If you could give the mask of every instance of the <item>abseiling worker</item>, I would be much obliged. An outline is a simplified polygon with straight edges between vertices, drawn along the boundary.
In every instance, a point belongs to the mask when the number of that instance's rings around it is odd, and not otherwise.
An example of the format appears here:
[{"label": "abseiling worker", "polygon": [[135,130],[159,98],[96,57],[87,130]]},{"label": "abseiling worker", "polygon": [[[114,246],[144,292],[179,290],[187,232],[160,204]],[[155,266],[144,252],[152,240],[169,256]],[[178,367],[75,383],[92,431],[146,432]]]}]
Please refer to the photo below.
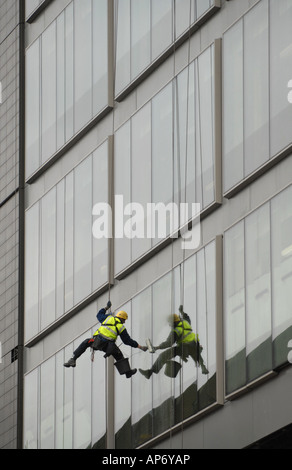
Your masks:
[{"label": "abseiling worker", "polygon": [[105,352],[104,358],[112,355],[116,361],[115,365],[121,375],[125,374],[128,379],[137,372],[137,369],[131,369],[129,363],[128,359],[124,358],[123,354],[116,344],[116,341],[119,335],[124,344],[134,348],[138,348],[145,352],[148,348],[145,346],[140,346],[137,341],[133,340],[129,335],[124,325],[125,322],[128,318],[128,314],[122,310],[118,311],[116,315],[111,313],[106,313],[112,304],[108,301],[107,306],[99,310],[97,314],[97,318],[101,325],[94,334],[93,338],[85,339],[74,352],[72,357],[63,365],[66,367],[76,367],[76,360],[90,347],[95,350],[99,350]]},{"label": "abseiling worker", "polygon": [[176,314],[169,315],[168,322],[171,330],[167,339],[157,346],[153,348],[154,352],[161,349],[166,351],[161,353],[153,364],[151,368],[147,370],[139,369],[140,373],[145,377],[149,379],[153,373],[157,374],[168,361],[178,356],[186,363],[189,357],[191,357],[197,365],[201,366],[202,373],[206,375],[209,373],[204,363],[201,353],[203,349],[199,341],[198,335],[193,332],[188,315],[184,313],[181,305],[179,311],[182,313],[182,318]]}]

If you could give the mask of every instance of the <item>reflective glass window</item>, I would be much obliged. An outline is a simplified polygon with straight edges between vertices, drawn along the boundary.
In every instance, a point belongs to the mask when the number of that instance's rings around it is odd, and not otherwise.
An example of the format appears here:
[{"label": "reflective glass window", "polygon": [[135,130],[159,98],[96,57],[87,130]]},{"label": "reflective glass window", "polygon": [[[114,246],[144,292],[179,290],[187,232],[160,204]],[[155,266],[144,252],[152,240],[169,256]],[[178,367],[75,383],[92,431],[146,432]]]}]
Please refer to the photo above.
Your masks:
[{"label": "reflective glass window", "polygon": [[290,131],[292,124],[288,94],[288,84],[291,78],[291,43],[292,39],[290,26],[292,14],[292,8],[289,1],[279,2],[275,0],[262,0],[251,9],[223,35],[223,174],[224,192],[228,191],[257,170],[291,144],[291,138]]},{"label": "reflective glass window", "polygon": [[291,27],[292,17],[292,3],[288,0],[281,2],[277,2],[277,0],[270,0],[270,36],[271,86],[271,156],[276,154],[291,143],[291,136],[292,120],[291,105],[287,99],[288,93],[288,84],[291,79],[292,47],[291,48],[292,38],[292,31]]},{"label": "reflective glass window", "polygon": [[94,291],[108,282],[109,269],[108,265],[109,243],[105,235],[100,238],[95,237],[93,230],[93,208],[95,204],[108,202],[108,170],[109,144],[106,140],[102,145],[86,158],[72,171],[47,193],[36,203],[26,211],[26,250],[25,317],[26,339],[31,338],[51,324],[78,303],[87,297]]},{"label": "reflective glass window", "polygon": [[40,367],[40,435],[40,439],[38,448],[43,449],[53,449],[55,445],[55,402],[56,398],[55,393],[55,357],[53,357],[44,362]]},{"label": "reflective glass window", "polygon": [[26,177],[30,176],[88,123],[109,105],[108,66],[108,4],[106,0],[93,1],[89,0],[73,0],[47,28],[35,42],[29,46],[26,52],[26,73],[28,77],[26,95]]},{"label": "reflective glass window", "polygon": [[241,20],[234,25],[228,32],[224,34],[223,43],[223,117],[224,121],[223,132],[223,153],[224,157],[223,172],[223,180],[224,190],[229,189],[244,177],[243,158],[243,21]]},{"label": "reflective glass window", "polygon": [[225,255],[224,264],[224,308],[225,316],[224,320],[225,332],[225,361],[226,393],[227,395],[236,389],[242,387],[246,382],[246,351],[245,306],[245,267],[244,258],[245,254],[244,249],[244,222],[240,222],[226,232],[224,236],[224,251]]},{"label": "reflective glass window", "polygon": [[224,237],[224,286],[225,362],[226,391],[227,395],[235,391],[277,367],[287,363],[288,345],[291,335],[292,322],[289,307],[291,300],[291,196],[291,186],[228,230]]},{"label": "reflective glass window", "polygon": [[159,57],[173,46],[174,41],[180,37],[185,32],[214,5],[214,0],[141,0],[137,1],[133,0],[115,0],[115,95],[119,94],[138,77]]},{"label": "reflective glass window", "polygon": [[41,301],[40,305],[41,311],[41,321],[40,328],[43,329],[55,320],[55,297],[56,275],[56,188],[52,188],[41,200],[41,249],[40,254],[42,262],[40,263],[41,285],[41,291],[40,295]]},{"label": "reflective glass window", "polygon": [[36,369],[33,371],[24,378],[24,399],[23,406],[24,414],[23,419],[24,423],[23,434],[23,449],[38,449],[38,407],[35,405],[38,403],[39,383],[39,371],[40,370]]},{"label": "reflective glass window", "polygon": [[270,254],[270,212],[269,204],[267,204],[246,218],[245,225],[246,289],[246,343],[247,365],[247,380],[251,381],[272,368],[272,347],[271,338],[272,334],[271,315],[271,277]]},{"label": "reflective glass window", "polygon": [[85,159],[82,163],[77,166],[74,172],[74,303],[77,303],[88,295],[92,289],[91,269],[92,257],[92,222],[91,218],[92,208],[92,156]]},{"label": "reflective glass window", "polygon": [[[115,172],[114,191],[116,196],[122,196],[123,200],[115,203],[116,228],[115,251],[115,274],[119,273],[169,235],[179,226],[192,218],[192,203],[199,203],[202,211],[215,202],[216,160],[214,140],[215,129],[214,116],[215,97],[214,92],[214,46],[212,45],[185,69],[135,114],[115,132]],[[184,209],[179,204],[187,203],[188,215],[187,220]],[[123,230],[123,210],[127,207],[124,215],[126,235]],[[126,206],[132,202],[131,208]]]},{"label": "reflective glass window", "polygon": [[287,361],[287,347],[288,343],[292,337],[291,302],[292,284],[292,207],[291,203],[292,197],[292,189],[290,186],[271,201],[271,216],[272,230],[271,234],[272,248],[272,301],[273,323],[274,366],[277,367]]},{"label": "reflective glass window", "polygon": [[36,203],[30,210],[26,212],[25,219],[26,228],[25,247],[25,313],[25,338],[27,339],[36,335],[39,328],[39,249],[40,251],[39,242],[40,238],[39,231],[40,233],[39,210],[39,203]]},{"label": "reflective glass window", "polygon": [[[124,375],[120,375],[115,367],[114,376],[114,381],[115,385],[114,394],[114,411],[115,409],[114,418],[115,440],[115,447],[118,449],[127,449],[131,448],[131,443],[132,439],[131,432],[131,406],[132,394],[131,390],[132,384],[132,380],[126,379]],[[118,309],[125,310],[128,314],[128,319],[125,326],[128,333],[133,339],[137,339],[132,334],[132,315],[131,302],[128,302]],[[131,353],[131,348],[123,343],[117,343],[125,358],[129,359],[130,366],[132,366]],[[137,352],[135,348],[134,352]]]}]

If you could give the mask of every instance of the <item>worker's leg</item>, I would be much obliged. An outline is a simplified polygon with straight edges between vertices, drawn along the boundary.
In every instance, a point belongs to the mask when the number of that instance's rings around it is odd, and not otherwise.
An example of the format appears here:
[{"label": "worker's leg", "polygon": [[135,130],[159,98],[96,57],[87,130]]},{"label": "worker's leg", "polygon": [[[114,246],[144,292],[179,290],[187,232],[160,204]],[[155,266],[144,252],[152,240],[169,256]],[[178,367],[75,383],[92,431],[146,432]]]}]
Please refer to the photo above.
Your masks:
[{"label": "worker's leg", "polygon": [[72,358],[71,358],[63,365],[66,367],[75,367],[76,365],[76,361],[86,350],[86,349],[92,345],[93,339],[91,338],[87,338],[82,342],[74,352]]}]

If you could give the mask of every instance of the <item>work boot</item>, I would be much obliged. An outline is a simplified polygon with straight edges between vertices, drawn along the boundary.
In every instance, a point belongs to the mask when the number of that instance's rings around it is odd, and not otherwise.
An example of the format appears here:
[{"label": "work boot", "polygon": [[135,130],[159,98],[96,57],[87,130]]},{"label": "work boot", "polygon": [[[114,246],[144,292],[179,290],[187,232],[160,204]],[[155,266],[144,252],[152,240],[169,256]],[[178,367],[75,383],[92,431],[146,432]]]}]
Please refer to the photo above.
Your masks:
[{"label": "work boot", "polygon": [[131,378],[131,376],[135,374],[137,371],[136,367],[135,369],[132,369],[127,372],[126,371],[126,376],[127,378]]},{"label": "work boot", "polygon": [[149,370],[145,370],[139,369],[139,371],[144,377],[148,379],[150,378],[152,374],[152,370],[148,369]]},{"label": "work boot", "polygon": [[69,359],[68,362],[64,363],[64,366],[67,367],[76,367],[76,361],[73,357]]}]

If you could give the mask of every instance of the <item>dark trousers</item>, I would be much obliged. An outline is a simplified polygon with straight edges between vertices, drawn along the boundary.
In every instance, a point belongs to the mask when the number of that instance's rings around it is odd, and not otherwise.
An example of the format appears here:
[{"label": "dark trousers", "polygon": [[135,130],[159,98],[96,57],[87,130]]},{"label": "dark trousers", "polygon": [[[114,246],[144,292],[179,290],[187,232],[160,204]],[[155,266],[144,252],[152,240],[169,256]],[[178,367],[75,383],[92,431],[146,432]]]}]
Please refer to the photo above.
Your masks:
[{"label": "dark trousers", "polygon": [[[116,361],[121,361],[124,357],[121,351],[115,343],[111,341],[106,341],[100,340],[97,347],[95,347],[96,350],[100,350],[106,353],[105,356],[107,356],[112,355]],[[92,347],[94,342],[96,338],[88,338],[83,341],[77,348],[74,352],[74,359],[76,359],[80,357],[87,349],[87,348]]]}]

